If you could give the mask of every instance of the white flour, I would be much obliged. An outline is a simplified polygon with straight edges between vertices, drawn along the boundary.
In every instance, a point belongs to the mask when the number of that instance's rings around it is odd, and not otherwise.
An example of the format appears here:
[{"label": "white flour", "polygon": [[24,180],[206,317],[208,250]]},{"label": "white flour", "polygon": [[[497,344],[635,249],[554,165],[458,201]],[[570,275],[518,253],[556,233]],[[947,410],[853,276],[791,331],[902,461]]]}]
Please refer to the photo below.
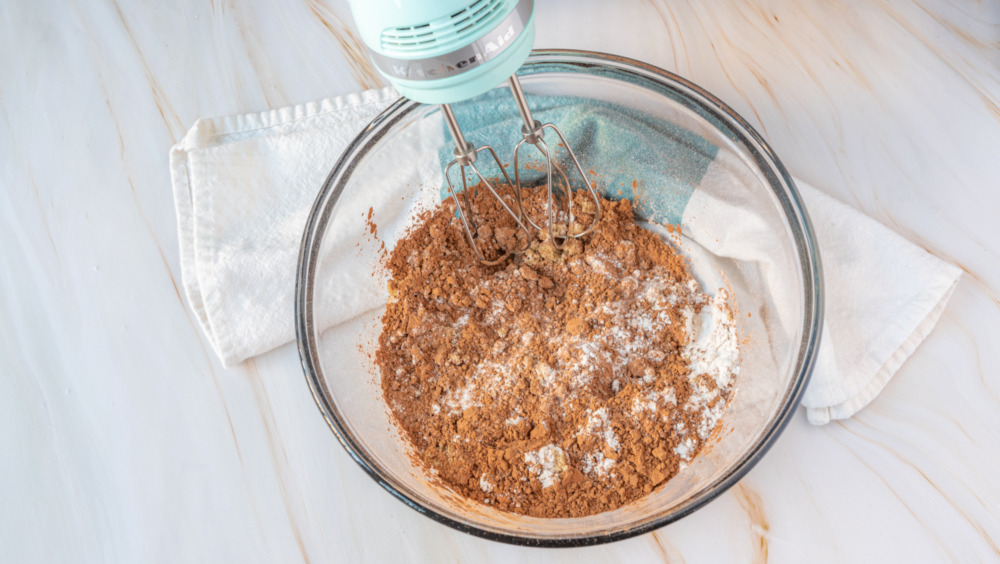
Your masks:
[{"label": "white flour", "polygon": [[566,454],[560,447],[551,444],[542,447],[536,451],[529,451],[524,454],[524,459],[531,471],[536,474],[543,487],[544,488],[549,487],[557,482],[560,476],[569,466]]},{"label": "white flour", "polygon": [[734,376],[738,374],[739,346],[735,323],[728,305],[729,291],[721,288],[704,309],[692,320],[693,330],[688,335],[697,334],[696,338],[689,342],[682,355],[689,363],[693,376],[704,375],[711,377],[719,388],[728,388]]}]

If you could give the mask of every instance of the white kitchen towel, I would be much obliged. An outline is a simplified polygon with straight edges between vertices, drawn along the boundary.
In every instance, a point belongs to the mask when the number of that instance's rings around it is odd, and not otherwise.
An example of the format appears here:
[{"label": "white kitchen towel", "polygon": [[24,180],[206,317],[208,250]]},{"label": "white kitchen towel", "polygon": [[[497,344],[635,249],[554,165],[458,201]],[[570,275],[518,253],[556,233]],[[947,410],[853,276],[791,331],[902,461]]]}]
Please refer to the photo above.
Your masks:
[{"label": "white kitchen towel", "polygon": [[[183,284],[191,307],[224,365],[229,366],[294,340],[294,286],[299,245],[308,213],[318,190],[342,151],[365,125],[397,97],[393,89],[382,89],[261,113],[199,120],[169,155],[178,224]],[[873,399],[936,323],[957,283],[960,271],[912,244],[875,221],[798,180],[797,184],[813,222],[823,264],[826,297],[824,330],[814,375],[803,399],[811,423],[819,424],[853,415]],[[322,305],[324,322],[331,324],[356,316],[359,299],[334,300]],[[707,212],[715,208],[697,200],[704,191],[695,191],[687,207],[700,212],[683,218],[685,229],[719,220]],[[339,272],[340,288],[366,284],[367,272]],[[435,185],[433,166],[416,172],[416,181]],[[443,128],[437,126],[429,134],[443,135]],[[430,139],[426,146],[436,146],[438,139]]]}]

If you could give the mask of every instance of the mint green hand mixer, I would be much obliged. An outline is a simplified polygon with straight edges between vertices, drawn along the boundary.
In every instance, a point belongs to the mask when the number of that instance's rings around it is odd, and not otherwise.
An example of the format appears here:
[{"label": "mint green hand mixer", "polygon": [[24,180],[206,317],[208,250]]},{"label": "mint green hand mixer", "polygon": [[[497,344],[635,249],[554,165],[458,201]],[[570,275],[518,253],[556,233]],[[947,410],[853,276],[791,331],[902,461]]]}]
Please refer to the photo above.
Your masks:
[{"label": "mint green hand mixer", "polygon": [[[530,227],[546,230],[550,241],[559,249],[571,237],[581,237],[592,231],[601,217],[600,201],[588,176],[559,129],[552,123],[542,124],[533,117],[523,90],[515,73],[528,57],[534,41],[533,0],[352,0],[351,8],[362,38],[376,67],[404,96],[420,103],[441,105],[442,113],[456,146],[444,174],[467,238],[478,259],[485,264],[498,264],[510,256],[510,252],[494,259],[487,259],[477,244],[481,231],[474,217],[468,190],[483,187],[496,197],[526,235]],[[489,91],[506,80],[523,121],[522,138],[515,146],[513,157],[515,181],[511,181],[496,152],[490,145],[475,147],[465,139],[450,104],[469,99]],[[546,162],[547,219],[538,223],[526,214],[521,201],[522,178],[519,152],[527,145],[534,147]],[[574,221],[572,191],[585,186],[596,204],[594,218],[587,228],[570,229]],[[481,152],[487,154],[502,174],[512,193],[502,197],[496,185],[476,163]],[[543,137],[547,129],[555,135],[577,175],[567,172]],[[457,191],[451,172],[457,165],[461,178],[461,191]],[[471,189],[466,174],[467,167],[474,174]]]}]

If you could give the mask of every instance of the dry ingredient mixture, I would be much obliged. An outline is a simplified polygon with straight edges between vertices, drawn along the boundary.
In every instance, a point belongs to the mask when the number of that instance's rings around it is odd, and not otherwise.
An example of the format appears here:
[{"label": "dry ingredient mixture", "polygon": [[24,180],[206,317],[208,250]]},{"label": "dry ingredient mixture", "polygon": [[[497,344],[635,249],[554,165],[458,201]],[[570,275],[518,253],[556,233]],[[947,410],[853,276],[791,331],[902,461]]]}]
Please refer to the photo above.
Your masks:
[{"label": "dry ingredient mixture", "polygon": [[[612,510],[650,493],[695,457],[711,437],[733,391],[740,351],[725,288],[712,297],[702,292],[680,255],[653,233],[636,225],[630,201],[603,201],[600,225],[582,240],[570,239],[560,251],[541,233],[532,234],[529,249],[497,267],[479,264],[464,237],[453,203],[449,200],[424,215],[388,256],[390,301],[385,312],[376,356],[384,395],[397,423],[414,448],[413,455],[436,479],[468,498],[507,511],[539,517],[578,517]],[[486,189],[473,199],[479,244],[493,253],[529,243]],[[580,232],[593,220],[594,202],[579,192],[574,201],[579,220],[568,228]],[[525,190],[522,194],[530,217],[544,218],[544,190]]]}]

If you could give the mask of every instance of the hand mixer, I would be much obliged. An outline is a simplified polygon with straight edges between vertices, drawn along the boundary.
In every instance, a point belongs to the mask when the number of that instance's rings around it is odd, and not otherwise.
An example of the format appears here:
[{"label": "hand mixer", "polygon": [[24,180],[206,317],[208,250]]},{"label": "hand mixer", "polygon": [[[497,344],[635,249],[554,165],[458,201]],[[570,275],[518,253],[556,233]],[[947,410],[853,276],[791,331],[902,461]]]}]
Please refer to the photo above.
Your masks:
[{"label": "hand mixer", "polygon": [[[542,223],[552,244],[561,249],[569,237],[582,237],[593,230],[601,216],[600,200],[586,173],[561,132],[554,124],[535,121],[515,72],[529,55],[534,39],[533,0],[352,0],[351,8],[362,38],[376,67],[404,96],[420,103],[441,105],[442,114],[455,143],[454,158],[446,167],[444,175],[468,240],[478,259],[488,265],[500,264],[515,251],[508,251],[497,259],[488,260],[477,243],[480,231],[473,214],[466,168],[474,173],[473,191],[482,186],[493,195],[526,235],[530,227],[541,230],[542,226],[525,214],[521,197],[522,179],[520,160],[522,148],[533,146],[545,161],[547,200],[547,216]],[[485,93],[506,80],[523,122],[521,139],[514,148],[514,183],[510,178],[494,149],[489,145],[475,146],[466,140],[450,105]],[[595,216],[587,227],[570,229],[574,219],[572,196],[575,187],[564,167],[556,159],[556,151],[547,144],[544,137],[546,129],[555,135],[579,177],[577,181],[587,189],[596,206]],[[487,155],[501,172],[513,193],[505,197],[476,163],[481,154]],[[461,192],[457,191],[450,173],[457,165],[461,178]]]}]

